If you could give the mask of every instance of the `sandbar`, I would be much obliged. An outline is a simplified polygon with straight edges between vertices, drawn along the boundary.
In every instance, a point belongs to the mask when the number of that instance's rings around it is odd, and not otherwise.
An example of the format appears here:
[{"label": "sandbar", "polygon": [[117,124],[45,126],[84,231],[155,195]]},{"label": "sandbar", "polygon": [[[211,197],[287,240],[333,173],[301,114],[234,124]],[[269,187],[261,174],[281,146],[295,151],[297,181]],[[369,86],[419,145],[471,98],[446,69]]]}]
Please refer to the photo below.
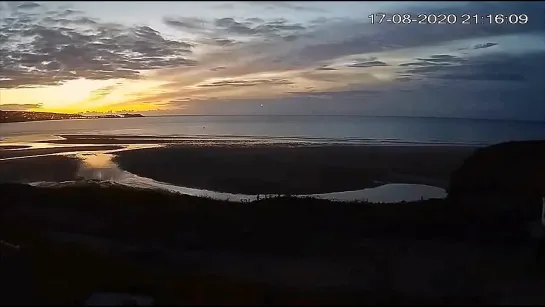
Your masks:
[{"label": "sandbar", "polygon": [[9,150],[20,149],[29,148],[32,146],[24,145],[0,145],[0,150]]},{"label": "sandbar", "polygon": [[168,183],[189,187],[223,192],[249,194],[309,194],[348,191],[378,186],[387,183],[405,183],[424,184],[447,188],[450,173],[461,165],[466,158],[474,152],[475,147],[444,146],[328,146],[234,145],[229,146],[213,145],[172,145],[167,147],[140,149],[118,152],[114,161],[122,168],[137,175]]},{"label": "sandbar", "polygon": [[43,148],[34,148],[14,150],[4,150],[0,147],[0,159],[9,158],[41,155],[63,153],[69,152],[84,151],[95,151],[112,150],[124,148],[121,146],[91,146],[71,146],[65,147]]}]

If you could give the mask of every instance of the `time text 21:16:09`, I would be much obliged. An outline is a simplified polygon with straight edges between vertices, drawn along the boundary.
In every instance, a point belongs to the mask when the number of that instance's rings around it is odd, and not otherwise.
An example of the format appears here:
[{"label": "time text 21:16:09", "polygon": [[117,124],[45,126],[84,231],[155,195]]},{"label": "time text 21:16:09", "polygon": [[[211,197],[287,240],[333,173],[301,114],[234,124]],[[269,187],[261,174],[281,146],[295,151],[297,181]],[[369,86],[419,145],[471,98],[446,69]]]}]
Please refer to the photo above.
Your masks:
[{"label": "time text 21:16:09", "polygon": [[468,24],[488,24],[492,25],[525,24],[529,21],[528,15],[524,14],[490,14],[486,15],[474,14],[426,14],[422,13],[418,14],[412,14],[406,13],[402,14],[398,13],[391,14],[381,13],[374,13],[368,16],[371,24]]}]

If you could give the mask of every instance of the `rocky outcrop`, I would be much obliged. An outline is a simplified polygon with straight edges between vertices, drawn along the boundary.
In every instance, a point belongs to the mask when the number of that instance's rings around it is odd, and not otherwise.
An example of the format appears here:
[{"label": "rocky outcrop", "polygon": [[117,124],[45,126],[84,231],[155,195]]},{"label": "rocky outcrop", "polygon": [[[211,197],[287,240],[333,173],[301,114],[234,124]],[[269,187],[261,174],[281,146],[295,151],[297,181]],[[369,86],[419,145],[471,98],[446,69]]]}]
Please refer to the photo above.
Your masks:
[{"label": "rocky outcrop", "polygon": [[503,212],[506,217],[512,219],[539,219],[541,208],[541,197],[545,195],[545,141],[518,141],[498,144],[484,148],[478,150],[464,162],[462,166],[451,174],[448,190],[448,199],[464,210],[469,211],[478,215]]}]

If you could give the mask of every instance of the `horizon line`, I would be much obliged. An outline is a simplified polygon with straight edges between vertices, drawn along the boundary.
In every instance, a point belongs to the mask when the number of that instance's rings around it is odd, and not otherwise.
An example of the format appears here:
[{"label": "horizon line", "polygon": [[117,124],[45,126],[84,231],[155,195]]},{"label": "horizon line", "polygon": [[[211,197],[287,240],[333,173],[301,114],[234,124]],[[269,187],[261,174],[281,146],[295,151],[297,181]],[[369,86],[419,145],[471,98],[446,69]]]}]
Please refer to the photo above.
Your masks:
[{"label": "horizon line", "polygon": [[[264,116],[273,117],[277,116],[322,117],[331,117],[335,116],[340,117],[371,117],[378,118],[382,117],[387,118],[408,118],[443,119],[470,120],[508,121],[540,122],[545,121],[545,120],[529,119],[496,118],[465,117],[434,116],[423,116],[401,115],[376,115],[354,114],[172,114],[150,115],[144,115],[146,111],[141,112],[95,112],[98,114],[108,115],[109,114],[141,114],[145,117],[168,117],[197,116],[206,116],[227,117],[240,116],[253,117]],[[85,115],[86,112],[72,113],[68,113],[45,111],[12,110],[0,110],[0,112],[25,112],[48,113],[89,116],[96,116],[94,115]],[[92,111],[87,113],[93,113]]]}]

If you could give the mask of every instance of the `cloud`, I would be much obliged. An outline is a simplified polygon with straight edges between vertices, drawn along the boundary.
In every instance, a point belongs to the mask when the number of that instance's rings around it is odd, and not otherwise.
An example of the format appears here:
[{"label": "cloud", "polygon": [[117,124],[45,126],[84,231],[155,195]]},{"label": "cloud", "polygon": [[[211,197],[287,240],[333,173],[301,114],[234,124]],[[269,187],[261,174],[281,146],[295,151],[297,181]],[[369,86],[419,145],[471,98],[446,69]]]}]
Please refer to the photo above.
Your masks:
[{"label": "cloud", "polygon": [[[416,74],[431,79],[446,80],[469,81],[491,81],[514,82],[545,82],[545,76],[541,73],[545,66],[545,51],[537,52],[520,55],[499,54],[491,55],[485,55],[464,59],[452,56],[433,57],[422,59],[416,62],[402,64],[399,66],[412,66],[403,73],[405,74]],[[442,59],[437,61],[428,61],[431,59]]]},{"label": "cloud", "polygon": [[200,18],[192,17],[165,17],[164,16],[163,21],[165,24],[176,28],[183,29],[188,30],[186,29],[193,30],[201,30],[206,28],[208,23],[206,20]]},{"label": "cloud", "polygon": [[347,69],[325,70],[321,70],[316,69],[299,72],[296,76],[303,79],[310,81],[314,83],[318,82],[322,86],[328,86],[326,87],[337,86],[343,87],[352,83],[356,83],[360,84],[367,83],[375,83],[379,80],[375,76],[364,69]]},{"label": "cloud", "polygon": [[18,9],[32,9],[40,7],[40,4],[39,4],[35,2],[24,2],[18,5],[17,6]]},{"label": "cloud", "polygon": [[99,101],[110,94],[119,87],[123,83],[119,82],[113,85],[107,86],[91,91],[88,98],[84,101],[89,102]]},{"label": "cloud", "polygon": [[477,72],[463,74],[465,73],[445,74],[439,75],[435,78],[449,80],[458,80],[481,81],[510,81],[515,82],[526,81],[526,77],[524,75],[516,73],[507,73],[499,72],[495,73]]},{"label": "cloud", "polygon": [[233,18],[222,18],[214,20],[214,25],[218,28],[224,30],[227,34],[249,35],[257,34],[257,30],[243,23],[235,21]]},{"label": "cloud", "polygon": [[413,78],[406,76],[399,76],[398,78],[397,76],[395,80],[401,82],[408,82],[413,80]]},{"label": "cloud", "polygon": [[[240,33],[247,33],[252,40],[229,45],[229,49],[207,52],[200,61],[209,65],[208,69],[231,62],[237,62],[237,67],[233,66],[229,69],[222,71],[222,76],[241,76],[245,74],[303,69],[320,66],[325,62],[351,55],[377,53],[426,46],[435,46],[457,40],[521,33],[544,32],[540,18],[533,18],[528,24],[517,26],[485,25],[454,25],[447,27],[440,25],[430,25],[423,27],[416,25],[405,25],[401,27],[394,25],[370,25],[366,20],[345,18],[324,18],[312,26],[308,24],[300,25],[306,29],[293,34],[287,34],[283,36],[295,35],[296,39],[289,41],[277,36],[258,34],[258,29],[266,29],[267,27],[250,22],[250,18],[242,19],[228,17],[215,20],[223,28],[213,32],[218,37],[245,36]],[[465,5],[446,4],[441,9],[462,13],[469,11],[484,13],[494,10],[503,11],[534,11],[545,7],[545,3],[525,2],[523,6],[510,2],[495,3],[473,2]],[[429,62],[447,64],[448,58],[430,58]],[[163,72],[164,77],[179,75],[176,69]],[[406,11],[417,11],[419,7],[412,7]],[[287,20],[279,19],[277,23],[287,23]],[[427,64],[418,63],[421,67]]]},{"label": "cloud", "polygon": [[279,19],[259,22],[259,19],[248,19],[252,21],[240,22],[234,19],[229,17],[227,18],[222,18],[214,20],[214,24],[221,33],[248,36],[257,35],[270,36],[281,35],[285,33],[291,34],[295,31],[301,31],[306,29],[300,24],[293,24],[284,19]]},{"label": "cloud", "polygon": [[262,19],[257,17],[252,17],[250,18],[246,18],[245,21],[255,23],[263,23],[266,21]]},{"label": "cloud", "polygon": [[231,3],[224,3],[216,5],[215,4],[214,8],[219,9],[231,9],[235,8],[235,4]]},{"label": "cloud", "polygon": [[232,36],[251,37],[279,37],[289,41],[295,40],[298,34],[307,29],[299,23],[290,23],[288,20],[281,18],[269,20],[264,20],[260,18],[255,18],[236,19],[232,17],[217,18],[213,20],[207,20],[191,17],[167,17],[162,21],[167,25],[174,28],[192,33],[199,34],[205,36],[197,40],[204,43],[214,41],[218,43],[217,45],[227,45],[233,42],[229,37]]},{"label": "cloud", "polygon": [[195,42],[202,45],[206,45],[220,47],[227,47],[232,46],[238,43],[237,41],[233,39],[223,38],[212,38],[206,37],[204,38],[198,38]]},{"label": "cloud", "polygon": [[418,61],[422,61],[420,63],[438,64],[451,63],[458,63],[464,61],[462,58],[456,56],[445,54],[436,54],[438,55],[433,55],[427,58],[417,58]]},{"label": "cloud", "polygon": [[196,61],[188,58],[192,52],[192,45],[186,42],[164,38],[159,32],[148,26],[134,26],[130,27],[117,24],[106,23],[83,16],[78,16],[75,11],[64,10],[51,15],[30,14],[10,9],[7,17],[0,20],[0,50],[2,54],[0,58],[0,88],[25,87],[52,85],[65,81],[79,78],[96,79],[127,78],[140,78],[140,71],[163,68],[195,65]]},{"label": "cloud", "polygon": [[43,107],[43,104],[41,103],[37,103],[35,104],[0,104],[0,110],[22,111],[33,109],[38,109]]},{"label": "cloud", "polygon": [[355,90],[333,91],[324,91],[302,92],[288,92],[297,96],[300,97],[310,96],[314,97],[319,96],[336,97],[336,98],[349,96],[352,97],[361,97],[371,95],[377,95],[383,92],[379,90],[363,89],[359,89]]},{"label": "cloud", "polygon": [[356,62],[345,66],[352,68],[367,68],[371,67],[390,66],[386,63],[381,61],[374,60],[372,61]]},{"label": "cloud", "polygon": [[490,43],[478,44],[474,46],[473,45],[473,49],[482,49],[492,47],[498,45],[498,43],[492,43],[488,42]]},{"label": "cloud", "polygon": [[467,60],[456,56],[444,54],[438,54],[436,55],[432,55],[427,58],[416,58],[413,62],[403,63],[398,65],[401,67],[412,67],[404,72],[406,73],[415,74],[426,73],[440,71],[445,67],[452,66],[450,65],[462,63]]},{"label": "cloud", "polygon": [[232,80],[218,81],[210,83],[204,84],[199,85],[199,87],[245,87],[249,86],[270,85],[288,85],[293,84],[293,82],[285,79],[273,78],[275,79],[265,79],[243,80]]},{"label": "cloud", "polygon": [[47,12],[48,15],[52,15],[58,17],[67,17],[73,15],[85,13],[83,11],[70,9],[66,9],[63,11],[51,11]]},{"label": "cloud", "polygon": [[255,5],[264,6],[264,5],[271,9],[285,9],[297,11],[320,12],[324,12],[324,10],[320,8],[305,6],[307,5],[299,5],[292,1],[247,1],[246,3],[252,4]]},{"label": "cloud", "polygon": [[323,66],[315,69],[318,71],[334,71],[338,69],[331,67]]}]

